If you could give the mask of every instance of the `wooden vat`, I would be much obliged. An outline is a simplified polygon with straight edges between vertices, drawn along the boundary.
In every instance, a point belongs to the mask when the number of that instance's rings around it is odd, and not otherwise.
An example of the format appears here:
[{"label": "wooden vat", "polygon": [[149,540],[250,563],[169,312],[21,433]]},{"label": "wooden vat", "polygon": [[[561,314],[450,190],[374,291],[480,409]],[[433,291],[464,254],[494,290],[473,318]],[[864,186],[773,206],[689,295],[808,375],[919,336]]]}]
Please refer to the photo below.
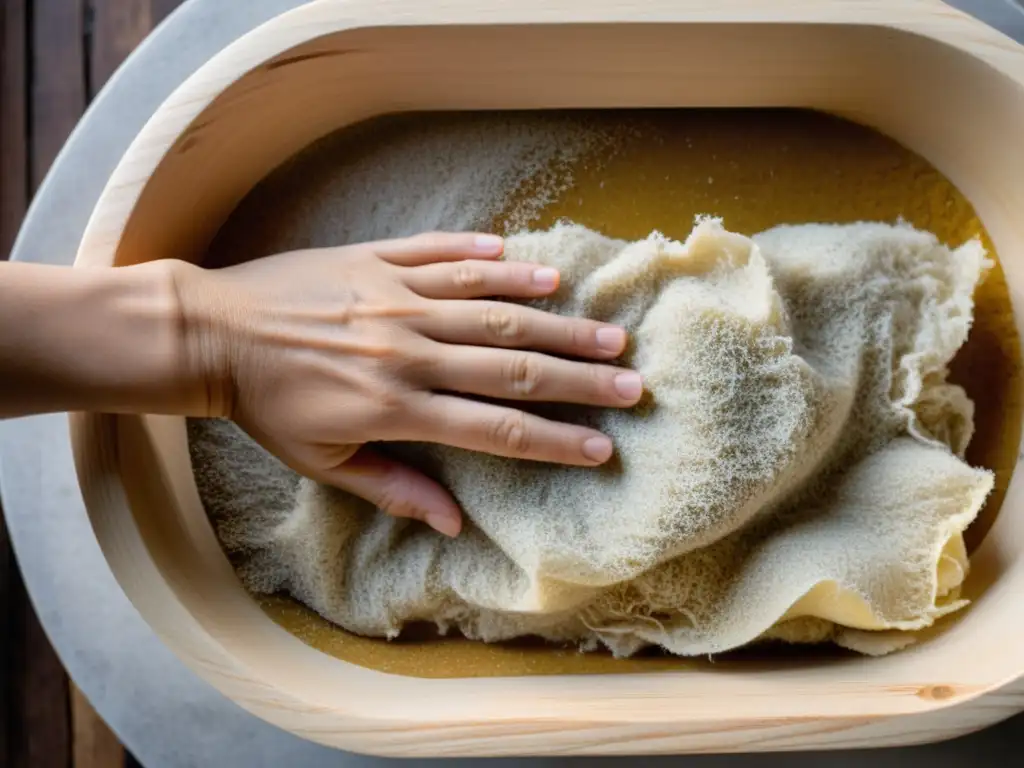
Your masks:
[{"label": "wooden vat", "polygon": [[[969,197],[1001,258],[1015,306],[1024,287],[1024,48],[936,0],[866,3],[849,0],[590,2],[529,0],[490,9],[467,2],[320,0],[270,21],[222,52],[182,85],[154,115],[115,170],[83,237],[77,265],[123,265],[164,257],[200,259],[216,230],[250,188],[283,160],[332,130],[378,114],[422,110],[736,106],[807,107],[837,114],[877,129],[921,154]],[[1014,641],[1022,622],[1011,606],[1024,587],[1024,484],[1010,482],[1001,513],[973,557],[975,603],[969,615],[919,647],[887,658],[757,664],[650,674],[424,679],[390,674],[339,661],[305,645],[271,621],[240,587],[208,524],[192,479],[183,419],[75,415],[72,430],[80,481],[98,539],[119,582],[147,621],[185,662],[242,707],[301,736],[355,751],[410,756],[545,754],[625,754],[879,746],[936,740],[976,730],[1024,708],[1024,646]]]}]

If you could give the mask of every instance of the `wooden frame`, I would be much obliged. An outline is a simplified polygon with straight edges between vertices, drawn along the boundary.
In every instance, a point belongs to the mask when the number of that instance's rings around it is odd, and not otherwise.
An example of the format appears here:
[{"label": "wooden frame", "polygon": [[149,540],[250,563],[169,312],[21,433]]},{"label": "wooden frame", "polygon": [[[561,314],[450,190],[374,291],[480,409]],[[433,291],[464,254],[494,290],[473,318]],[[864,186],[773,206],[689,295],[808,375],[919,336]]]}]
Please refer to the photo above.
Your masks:
[{"label": "wooden frame", "polygon": [[[787,0],[765,4],[756,0],[522,0],[516,3],[477,3],[470,0],[319,0],[270,21],[223,51],[176,90],[146,125],[113,174],[87,228],[76,265],[123,265],[161,257],[200,258],[213,233],[247,191],[274,166],[325,133],[379,113],[409,110],[645,106],[800,106],[830,111],[881,130],[922,155],[961,188],[975,206],[1001,257],[1017,308],[1024,287],[1024,47],[936,0]],[[243,591],[205,518],[191,474],[183,419],[75,415],[72,433],[82,491],[99,541],[117,579],[146,620],[187,664],[242,707],[298,735],[349,750],[403,756],[671,753],[865,747],[932,741],[977,730],[1024,709],[1024,621],[1012,606],[1024,589],[1024,480],[1012,481],[1000,516],[973,559],[975,603],[967,616],[919,647],[890,657],[639,675],[424,680],[385,674],[333,659],[302,644],[272,622]]]}]

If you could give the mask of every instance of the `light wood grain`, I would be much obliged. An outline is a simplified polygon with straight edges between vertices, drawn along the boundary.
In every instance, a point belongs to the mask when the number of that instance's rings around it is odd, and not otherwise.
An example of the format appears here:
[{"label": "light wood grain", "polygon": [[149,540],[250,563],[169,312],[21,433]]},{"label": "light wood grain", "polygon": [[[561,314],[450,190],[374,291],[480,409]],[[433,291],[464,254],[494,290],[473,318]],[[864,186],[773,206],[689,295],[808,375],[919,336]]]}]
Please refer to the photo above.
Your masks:
[{"label": "light wood grain", "polygon": [[[321,0],[281,16],[224,50],[178,89],[149,122],[118,165],[91,219],[76,262],[81,265],[123,265],[166,256],[199,259],[214,232],[245,193],[279,162],[327,132],[381,112],[436,109],[662,106],[800,106],[833,112],[882,131],[924,156],[969,197],[1002,258],[1014,306],[1019,309],[1024,283],[1024,200],[1024,48],[936,0],[785,0],[648,0],[644,2],[539,0],[487,5],[469,0]],[[75,415],[71,428],[82,490],[99,542],[119,582],[143,616],[188,665],[244,708],[299,735],[346,749],[396,755],[622,754],[858,747],[918,743],[967,733],[1024,710],[1024,643],[1018,642],[1024,623],[1014,606],[1024,587],[1024,482],[1011,480],[1001,514],[974,556],[974,583],[985,587],[968,613],[927,643],[892,657],[638,675],[426,680],[384,674],[321,655],[272,623],[243,591],[211,531],[192,480],[183,421],[171,418]]]}]

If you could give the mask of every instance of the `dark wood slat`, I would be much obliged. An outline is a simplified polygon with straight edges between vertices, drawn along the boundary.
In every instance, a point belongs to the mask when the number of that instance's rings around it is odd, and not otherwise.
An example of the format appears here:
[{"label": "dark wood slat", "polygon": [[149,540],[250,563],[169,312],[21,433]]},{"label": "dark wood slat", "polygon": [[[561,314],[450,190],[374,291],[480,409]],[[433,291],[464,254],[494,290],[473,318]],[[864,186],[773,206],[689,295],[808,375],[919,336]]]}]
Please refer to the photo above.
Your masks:
[{"label": "dark wood slat", "polygon": [[0,259],[7,259],[24,214],[27,202],[28,183],[27,179],[28,165],[26,98],[27,78],[26,38],[27,34],[27,15],[26,0],[4,0],[0,6],[0,116]]},{"label": "dark wood slat", "polygon": [[13,732],[14,718],[14,698],[12,660],[12,632],[13,628],[12,593],[14,585],[13,558],[7,533],[0,518],[0,608],[2,612],[0,620],[0,765],[9,766],[13,761],[12,751],[9,736]]},{"label": "dark wood slat", "polygon": [[[27,58],[28,12],[26,0],[4,0],[0,6],[0,261],[8,257],[27,205],[28,188],[27,99]],[[24,592],[0,509],[0,766],[14,765],[16,746],[15,741],[19,700],[15,660],[20,623],[16,607],[20,605]]]},{"label": "dark wood slat", "polygon": [[93,708],[82,692],[72,685],[71,704],[73,744],[72,764],[74,768],[122,768],[125,764],[125,751],[117,738]]},{"label": "dark wood slat", "polygon": [[79,0],[33,0],[31,45],[32,77],[30,100],[30,178],[33,191],[42,180],[65,141],[84,111],[86,99],[84,4]]},{"label": "dark wood slat", "polygon": [[11,768],[69,768],[71,752],[70,713],[67,675],[51,647],[26,595],[22,591],[15,615],[20,625],[11,661],[18,678],[16,682],[16,715],[13,719],[14,723]]},{"label": "dark wood slat", "polygon": [[[84,7],[78,0],[32,0],[29,6],[28,55],[30,81],[25,99],[28,118],[27,171],[22,176],[30,193],[36,189],[85,108]],[[19,580],[17,590],[12,597],[11,615],[17,623],[10,633],[12,647],[7,659],[13,678],[13,714],[8,718],[11,768],[69,768],[72,744],[68,677],[48,641]]]},{"label": "dark wood slat", "polygon": [[152,8],[152,15],[154,27],[162,21],[174,10],[184,2],[184,0],[150,0]]},{"label": "dark wood slat", "polygon": [[89,88],[90,99],[97,93],[123,61],[146,36],[153,27],[153,13],[152,0],[92,0],[92,29],[90,59],[91,65]]}]

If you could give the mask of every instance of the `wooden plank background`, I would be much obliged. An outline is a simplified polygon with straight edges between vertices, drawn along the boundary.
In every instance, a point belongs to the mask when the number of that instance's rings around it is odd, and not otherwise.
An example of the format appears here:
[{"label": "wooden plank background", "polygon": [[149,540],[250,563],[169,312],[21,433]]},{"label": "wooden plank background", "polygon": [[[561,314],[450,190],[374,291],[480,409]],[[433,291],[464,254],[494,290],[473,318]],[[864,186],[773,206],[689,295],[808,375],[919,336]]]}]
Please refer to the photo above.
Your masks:
[{"label": "wooden plank background", "polygon": [[[183,0],[0,0],[0,259],[7,258],[28,204],[88,103],[142,39]],[[0,768],[120,768],[137,765],[70,681],[49,644],[25,593],[4,528],[0,523],[0,669]]]}]

